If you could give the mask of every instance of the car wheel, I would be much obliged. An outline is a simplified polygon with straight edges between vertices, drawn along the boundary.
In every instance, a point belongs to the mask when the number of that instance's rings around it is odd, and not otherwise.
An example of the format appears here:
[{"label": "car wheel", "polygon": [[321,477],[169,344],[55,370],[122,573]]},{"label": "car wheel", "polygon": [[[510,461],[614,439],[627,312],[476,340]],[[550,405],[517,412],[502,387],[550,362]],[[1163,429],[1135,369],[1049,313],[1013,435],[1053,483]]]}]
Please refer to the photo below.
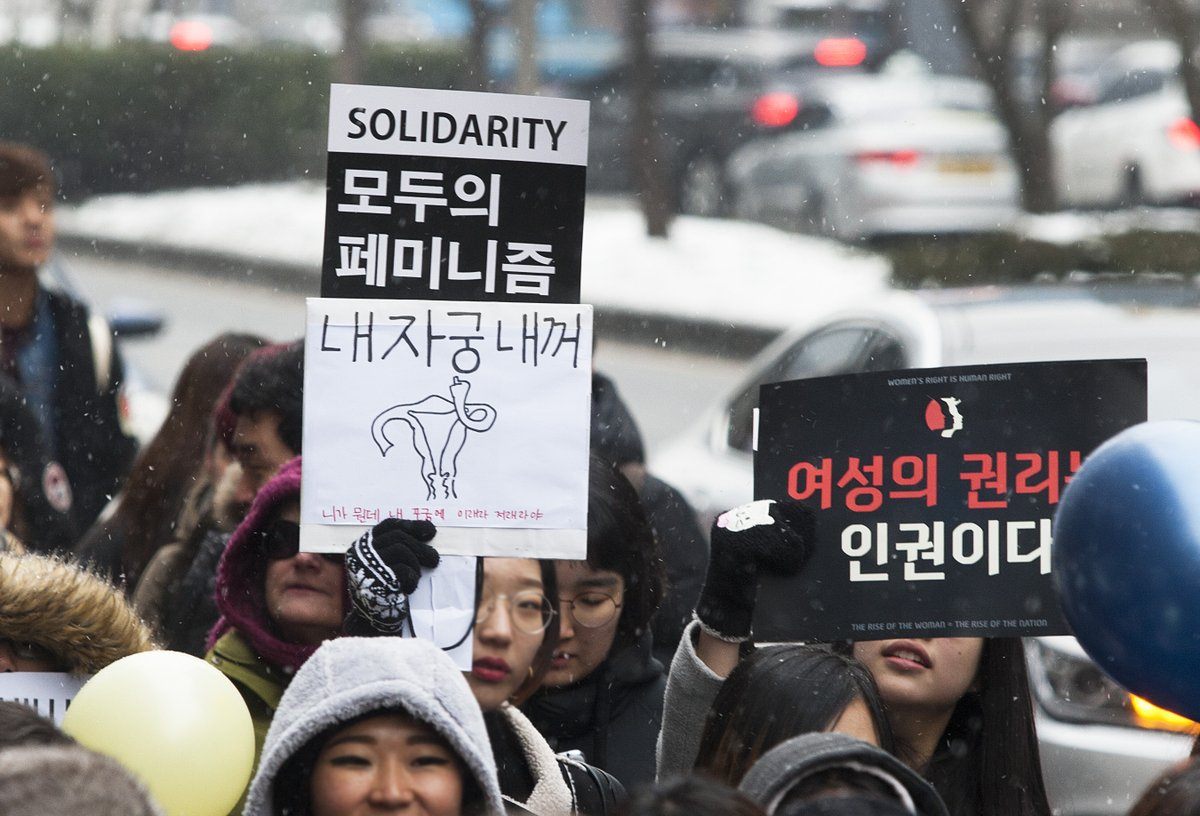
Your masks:
[{"label": "car wheel", "polygon": [[1120,209],[1127,209],[1142,206],[1147,204],[1140,169],[1135,163],[1126,167],[1121,189],[1115,206]]},{"label": "car wheel", "polygon": [[680,210],[683,214],[710,217],[721,216],[725,211],[725,181],[721,163],[711,154],[702,153],[692,158],[684,167],[679,189]]}]

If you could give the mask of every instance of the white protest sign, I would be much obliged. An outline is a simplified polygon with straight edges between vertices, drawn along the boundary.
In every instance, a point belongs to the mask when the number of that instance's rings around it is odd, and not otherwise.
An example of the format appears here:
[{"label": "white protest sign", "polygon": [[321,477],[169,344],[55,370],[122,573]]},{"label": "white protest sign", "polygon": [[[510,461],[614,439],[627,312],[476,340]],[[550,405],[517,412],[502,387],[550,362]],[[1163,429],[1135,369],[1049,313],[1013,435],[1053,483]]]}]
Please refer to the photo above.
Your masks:
[{"label": "white protest sign", "polygon": [[306,551],[341,552],[365,530],[387,517],[431,520],[439,529],[434,545],[444,554],[583,559],[586,555],[587,485],[590,432],[592,307],[567,304],[466,303],[309,298],[305,352],[304,463],[301,499],[301,548]]},{"label": "white protest sign", "polygon": [[402,634],[428,640],[446,651],[460,669],[469,672],[472,668],[473,627],[475,612],[477,558],[465,556],[443,556],[437,568],[423,573],[416,589],[409,598],[411,631],[407,626]]},{"label": "white protest sign", "polygon": [[0,672],[0,700],[27,705],[43,716],[60,725],[68,707],[84,684],[90,679],[90,675],[80,676],[56,672]]}]

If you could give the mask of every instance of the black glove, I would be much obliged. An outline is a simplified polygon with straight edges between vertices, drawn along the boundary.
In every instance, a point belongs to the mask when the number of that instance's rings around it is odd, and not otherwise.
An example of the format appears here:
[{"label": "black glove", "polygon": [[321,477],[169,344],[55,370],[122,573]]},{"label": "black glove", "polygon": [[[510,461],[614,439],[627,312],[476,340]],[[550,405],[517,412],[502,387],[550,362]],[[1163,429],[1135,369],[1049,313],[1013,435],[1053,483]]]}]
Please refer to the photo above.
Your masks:
[{"label": "black glove", "polygon": [[351,634],[398,633],[402,630],[408,609],[408,596],[416,589],[422,570],[436,568],[440,559],[436,550],[428,544],[436,534],[436,527],[429,521],[388,518],[365,533],[348,549],[345,558],[346,581],[355,607],[346,628]]},{"label": "black glove", "polygon": [[707,632],[723,640],[738,642],[749,639],[756,600],[759,574],[791,575],[799,571],[807,560],[814,533],[815,520],[812,511],[802,504],[763,500],[746,504],[722,514],[712,526],[709,561],[704,584],[695,612],[696,617]]}]

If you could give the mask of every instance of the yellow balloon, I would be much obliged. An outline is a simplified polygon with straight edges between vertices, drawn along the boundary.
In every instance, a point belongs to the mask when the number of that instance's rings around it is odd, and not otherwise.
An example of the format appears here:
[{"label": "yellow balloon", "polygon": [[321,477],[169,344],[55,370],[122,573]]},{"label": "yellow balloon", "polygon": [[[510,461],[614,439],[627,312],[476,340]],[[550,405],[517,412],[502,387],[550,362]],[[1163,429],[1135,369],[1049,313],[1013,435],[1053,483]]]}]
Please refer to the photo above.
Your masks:
[{"label": "yellow balloon", "polygon": [[250,714],[238,690],[220,671],[202,660],[183,653],[168,651],[151,651],[128,656],[105,667],[83,686],[66,712],[61,727],[88,748],[116,759],[141,780],[168,816],[225,816],[235,806],[250,778],[254,756],[254,733]]}]

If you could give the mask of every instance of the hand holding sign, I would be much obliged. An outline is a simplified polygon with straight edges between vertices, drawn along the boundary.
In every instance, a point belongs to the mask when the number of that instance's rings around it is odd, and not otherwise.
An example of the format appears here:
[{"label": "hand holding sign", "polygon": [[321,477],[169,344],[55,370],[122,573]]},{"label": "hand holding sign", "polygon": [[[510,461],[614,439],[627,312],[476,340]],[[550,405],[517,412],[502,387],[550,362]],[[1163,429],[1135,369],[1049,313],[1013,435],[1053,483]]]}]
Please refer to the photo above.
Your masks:
[{"label": "hand holding sign", "polygon": [[357,615],[374,631],[397,635],[403,627],[408,610],[407,597],[413,593],[420,579],[422,569],[435,569],[439,562],[438,552],[428,544],[436,535],[436,528],[431,522],[419,520],[386,519],[364,534],[348,549],[345,560],[346,577]]},{"label": "hand holding sign", "polygon": [[1126,430],[1102,445],[1085,461],[1064,494],[1055,519],[1054,573],[1065,614],[1083,648],[1108,673],[1126,688],[1160,706],[1193,719],[1200,719],[1200,633],[1195,626],[1200,614],[1200,470],[1200,422],[1149,422]]},{"label": "hand holding sign", "polygon": [[116,759],[142,781],[168,816],[224,816],[234,807],[249,780],[254,757],[254,733],[251,718],[240,693],[223,674],[200,659],[179,652],[153,651],[130,655],[103,668],[78,692],[63,721],[62,728],[86,747]]},{"label": "hand holding sign", "polygon": [[722,514],[712,526],[710,556],[703,590],[696,609],[696,615],[706,630],[723,640],[731,641],[744,640],[749,637],[757,592],[757,580],[760,572],[783,575],[795,574],[802,568],[808,556],[813,538],[814,518],[811,510],[801,504],[762,500],[746,504]]}]

